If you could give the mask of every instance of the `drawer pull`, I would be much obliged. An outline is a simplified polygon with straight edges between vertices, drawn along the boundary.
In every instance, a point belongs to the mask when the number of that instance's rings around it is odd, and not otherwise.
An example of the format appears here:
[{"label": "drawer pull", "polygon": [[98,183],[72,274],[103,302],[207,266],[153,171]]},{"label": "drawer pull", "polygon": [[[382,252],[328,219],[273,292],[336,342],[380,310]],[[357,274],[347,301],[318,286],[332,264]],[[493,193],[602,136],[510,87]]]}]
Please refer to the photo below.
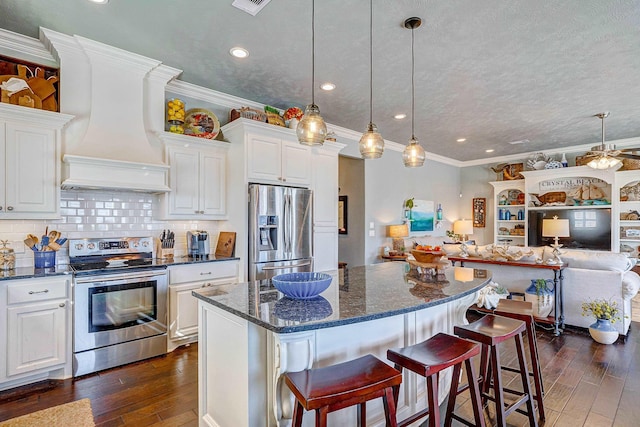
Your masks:
[{"label": "drawer pull", "polygon": [[201,276],[206,275],[210,275],[213,273],[211,272],[201,272],[200,274]]},{"label": "drawer pull", "polygon": [[28,292],[30,295],[35,294],[47,293],[50,291],[47,289],[45,289],[41,291],[30,291]]},{"label": "drawer pull", "polygon": [[59,306],[60,307],[62,308],[65,307],[65,303],[60,303]]}]

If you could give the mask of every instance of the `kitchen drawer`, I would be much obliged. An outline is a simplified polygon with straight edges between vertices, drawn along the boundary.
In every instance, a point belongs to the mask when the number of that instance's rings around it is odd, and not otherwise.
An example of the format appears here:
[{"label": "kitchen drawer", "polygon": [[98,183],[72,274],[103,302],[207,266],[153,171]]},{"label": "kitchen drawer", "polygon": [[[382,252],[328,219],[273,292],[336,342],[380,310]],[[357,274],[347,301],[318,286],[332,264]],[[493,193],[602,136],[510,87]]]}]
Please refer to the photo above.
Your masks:
[{"label": "kitchen drawer", "polygon": [[52,279],[18,280],[12,281],[7,285],[8,298],[7,299],[8,304],[16,304],[55,299],[63,299],[67,298],[67,279],[54,278]]},{"label": "kitchen drawer", "polygon": [[238,261],[217,261],[219,262],[200,263],[184,265],[174,266],[169,267],[169,280],[170,284],[184,283],[209,280],[209,279],[230,278],[237,279],[238,273]]}]

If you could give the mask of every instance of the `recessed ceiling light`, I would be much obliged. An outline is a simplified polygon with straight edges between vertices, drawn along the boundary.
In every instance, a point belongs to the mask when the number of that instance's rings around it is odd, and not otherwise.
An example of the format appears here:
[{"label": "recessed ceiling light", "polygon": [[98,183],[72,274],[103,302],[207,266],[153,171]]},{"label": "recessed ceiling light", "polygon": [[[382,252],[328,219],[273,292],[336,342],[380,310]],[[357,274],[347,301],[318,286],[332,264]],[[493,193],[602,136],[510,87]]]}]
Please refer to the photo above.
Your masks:
[{"label": "recessed ceiling light", "polygon": [[394,118],[398,120],[399,120],[403,119],[407,117],[407,115],[403,113],[398,114],[394,115]]},{"label": "recessed ceiling light", "polygon": [[239,58],[245,58],[249,56],[249,52],[245,49],[240,47],[232,47],[229,52],[233,56]]},{"label": "recessed ceiling light", "polygon": [[459,142],[465,142],[466,140],[466,138],[460,138],[455,141]]},{"label": "recessed ceiling light", "polygon": [[335,89],[336,85],[332,83],[328,82],[327,82],[320,85],[320,88],[326,91],[330,91]]},{"label": "recessed ceiling light", "polygon": [[97,4],[105,4],[110,0],[88,0],[90,1]]},{"label": "recessed ceiling light", "polygon": [[495,151],[494,149],[488,149],[484,151],[487,153],[491,153]]},{"label": "recessed ceiling light", "polygon": [[521,144],[525,144],[531,142],[527,139],[522,139],[524,140],[520,140],[508,142],[508,144],[515,145]]}]

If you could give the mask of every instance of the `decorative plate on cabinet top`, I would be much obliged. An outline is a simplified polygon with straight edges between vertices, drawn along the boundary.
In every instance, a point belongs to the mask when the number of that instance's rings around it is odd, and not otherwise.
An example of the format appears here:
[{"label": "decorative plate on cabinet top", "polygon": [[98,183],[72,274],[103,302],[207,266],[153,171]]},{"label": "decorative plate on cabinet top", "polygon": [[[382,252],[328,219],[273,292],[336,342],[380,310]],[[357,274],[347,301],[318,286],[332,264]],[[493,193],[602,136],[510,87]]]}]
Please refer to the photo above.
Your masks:
[{"label": "decorative plate on cabinet top", "polygon": [[214,139],[218,134],[220,130],[220,124],[218,119],[213,112],[204,109],[198,108],[188,109],[185,115],[184,132],[185,135],[194,136],[207,139]]}]

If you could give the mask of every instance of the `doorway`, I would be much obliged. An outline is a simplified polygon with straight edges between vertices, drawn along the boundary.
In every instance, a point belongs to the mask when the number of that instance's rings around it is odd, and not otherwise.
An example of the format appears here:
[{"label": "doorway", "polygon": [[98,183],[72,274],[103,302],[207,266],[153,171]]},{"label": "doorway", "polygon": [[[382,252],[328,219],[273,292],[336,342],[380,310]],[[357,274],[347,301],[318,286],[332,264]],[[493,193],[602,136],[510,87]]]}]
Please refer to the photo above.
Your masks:
[{"label": "doorway", "polygon": [[339,243],[338,250],[338,258],[340,262],[347,263],[347,267],[365,265],[365,234],[366,228],[364,222],[365,211],[364,190],[365,183],[364,176],[364,160],[340,155],[339,160],[339,195],[342,203],[346,228],[338,236]]}]

